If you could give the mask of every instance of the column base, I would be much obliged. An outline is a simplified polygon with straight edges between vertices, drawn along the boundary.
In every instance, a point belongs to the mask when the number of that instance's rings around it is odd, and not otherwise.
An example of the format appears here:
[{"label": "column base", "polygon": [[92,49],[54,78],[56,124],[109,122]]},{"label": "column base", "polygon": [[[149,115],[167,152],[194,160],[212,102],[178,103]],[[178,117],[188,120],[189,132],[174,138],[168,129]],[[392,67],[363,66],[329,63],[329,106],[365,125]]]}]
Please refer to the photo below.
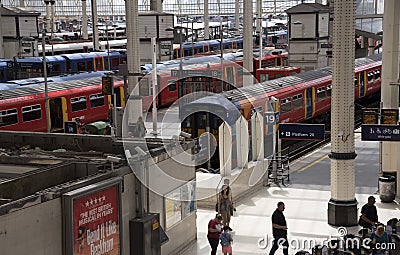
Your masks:
[{"label": "column base", "polygon": [[349,201],[339,201],[331,199],[328,203],[328,224],[335,226],[346,226],[344,227],[356,226],[358,223],[358,211],[357,207],[358,203],[357,200]]}]

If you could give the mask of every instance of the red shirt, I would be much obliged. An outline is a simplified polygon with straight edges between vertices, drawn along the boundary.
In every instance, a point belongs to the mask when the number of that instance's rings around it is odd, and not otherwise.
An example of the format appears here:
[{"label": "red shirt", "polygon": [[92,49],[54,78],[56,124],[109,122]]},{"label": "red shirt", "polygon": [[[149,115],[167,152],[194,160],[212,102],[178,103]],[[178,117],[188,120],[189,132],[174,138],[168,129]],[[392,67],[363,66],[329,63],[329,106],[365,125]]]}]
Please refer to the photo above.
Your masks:
[{"label": "red shirt", "polygon": [[[211,232],[208,230],[208,232],[207,237],[210,238],[218,238],[218,240],[220,236],[220,232]],[[208,228],[209,230],[209,228],[213,229],[217,229],[217,225],[221,225],[218,223],[216,223],[214,219],[212,219],[209,221]]]}]

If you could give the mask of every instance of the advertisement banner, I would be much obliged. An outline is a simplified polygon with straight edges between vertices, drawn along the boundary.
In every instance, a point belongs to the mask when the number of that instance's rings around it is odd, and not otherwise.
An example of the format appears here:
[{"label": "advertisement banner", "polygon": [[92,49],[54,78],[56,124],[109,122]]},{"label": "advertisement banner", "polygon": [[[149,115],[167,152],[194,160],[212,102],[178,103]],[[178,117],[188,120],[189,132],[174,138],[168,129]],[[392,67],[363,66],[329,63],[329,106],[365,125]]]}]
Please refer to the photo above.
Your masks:
[{"label": "advertisement banner", "polygon": [[73,201],[73,224],[75,241],[74,244],[74,255],[103,255],[101,254],[115,255],[119,255],[119,244],[118,193],[118,189],[117,185],[112,187],[92,194]]},{"label": "advertisement banner", "polygon": [[120,183],[113,183],[101,184],[95,187],[87,187],[68,193],[64,195],[65,220],[66,246],[66,254],[79,255],[120,255]]}]

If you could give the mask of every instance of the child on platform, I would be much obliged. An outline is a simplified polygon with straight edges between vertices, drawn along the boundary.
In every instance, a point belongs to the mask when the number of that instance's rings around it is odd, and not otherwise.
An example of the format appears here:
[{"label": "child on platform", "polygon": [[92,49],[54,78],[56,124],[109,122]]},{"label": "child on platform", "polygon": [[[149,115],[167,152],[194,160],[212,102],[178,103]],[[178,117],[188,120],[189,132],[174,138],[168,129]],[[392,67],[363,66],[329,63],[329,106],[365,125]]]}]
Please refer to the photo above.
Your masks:
[{"label": "child on platform", "polygon": [[223,229],[224,232],[220,235],[220,239],[222,247],[222,251],[224,255],[228,255],[226,254],[232,255],[232,248],[231,243],[232,245],[233,239],[231,233],[228,232],[233,230],[228,226],[224,226]]}]

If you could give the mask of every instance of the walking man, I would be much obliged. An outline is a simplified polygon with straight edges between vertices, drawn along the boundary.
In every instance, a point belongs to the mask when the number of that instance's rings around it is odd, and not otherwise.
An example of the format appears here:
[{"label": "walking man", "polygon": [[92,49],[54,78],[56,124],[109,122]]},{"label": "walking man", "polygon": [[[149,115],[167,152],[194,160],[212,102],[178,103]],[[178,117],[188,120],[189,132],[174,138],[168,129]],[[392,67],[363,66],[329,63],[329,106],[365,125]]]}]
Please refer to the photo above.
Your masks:
[{"label": "walking man", "polygon": [[283,251],[284,255],[288,255],[288,250],[289,244],[287,238],[287,226],[285,217],[283,214],[283,212],[285,208],[285,204],[282,202],[278,202],[277,207],[272,216],[273,236],[274,238],[273,245],[270,251],[269,255],[274,255],[280,244],[281,245],[283,246]]}]

